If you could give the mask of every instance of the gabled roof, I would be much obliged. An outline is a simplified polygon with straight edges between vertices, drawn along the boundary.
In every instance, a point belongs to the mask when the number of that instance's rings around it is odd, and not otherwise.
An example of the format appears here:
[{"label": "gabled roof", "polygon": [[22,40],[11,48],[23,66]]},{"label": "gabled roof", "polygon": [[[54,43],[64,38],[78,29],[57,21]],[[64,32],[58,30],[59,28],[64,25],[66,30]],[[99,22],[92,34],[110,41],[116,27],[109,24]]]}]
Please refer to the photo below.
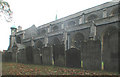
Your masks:
[{"label": "gabled roof", "polygon": [[37,30],[35,26],[36,25],[32,25],[31,27],[23,31],[25,31],[25,39],[32,37],[38,36],[37,35]]},{"label": "gabled roof", "polygon": [[82,11],[78,12],[74,14],[72,14],[70,15],[56,20],[42,25],[37,27],[39,29],[40,28],[49,26],[50,24],[54,24],[68,20],[72,18],[78,17],[79,16],[83,14],[84,13],[85,14],[95,11],[109,7],[119,4],[118,2],[107,2],[93,7],[91,8],[86,9]]}]

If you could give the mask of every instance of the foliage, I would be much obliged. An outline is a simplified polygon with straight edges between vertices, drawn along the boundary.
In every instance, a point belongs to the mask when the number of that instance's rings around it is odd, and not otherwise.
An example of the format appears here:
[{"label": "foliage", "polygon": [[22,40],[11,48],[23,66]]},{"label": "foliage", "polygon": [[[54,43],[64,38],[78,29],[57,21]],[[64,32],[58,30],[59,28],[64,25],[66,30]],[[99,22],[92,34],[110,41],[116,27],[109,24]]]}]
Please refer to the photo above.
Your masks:
[{"label": "foliage", "polygon": [[2,66],[2,75],[118,75],[115,73],[113,73],[101,71],[93,71],[85,70],[78,68],[70,68],[64,67],[52,66],[48,66],[38,65],[28,64],[14,63],[3,63]]}]

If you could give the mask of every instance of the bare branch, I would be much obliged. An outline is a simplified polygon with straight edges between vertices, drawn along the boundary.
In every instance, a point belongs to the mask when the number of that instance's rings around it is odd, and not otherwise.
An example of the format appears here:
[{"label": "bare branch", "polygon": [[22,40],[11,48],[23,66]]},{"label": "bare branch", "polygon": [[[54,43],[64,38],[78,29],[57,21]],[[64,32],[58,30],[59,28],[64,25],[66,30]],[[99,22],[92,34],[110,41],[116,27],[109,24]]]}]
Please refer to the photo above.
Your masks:
[{"label": "bare branch", "polygon": [[[0,16],[2,16],[3,15],[5,19],[8,22],[12,21],[12,14],[14,13],[11,11],[11,9],[10,9],[10,5],[8,4],[8,2],[5,2],[6,1],[0,0]],[[1,14],[3,14],[1,15]]]}]

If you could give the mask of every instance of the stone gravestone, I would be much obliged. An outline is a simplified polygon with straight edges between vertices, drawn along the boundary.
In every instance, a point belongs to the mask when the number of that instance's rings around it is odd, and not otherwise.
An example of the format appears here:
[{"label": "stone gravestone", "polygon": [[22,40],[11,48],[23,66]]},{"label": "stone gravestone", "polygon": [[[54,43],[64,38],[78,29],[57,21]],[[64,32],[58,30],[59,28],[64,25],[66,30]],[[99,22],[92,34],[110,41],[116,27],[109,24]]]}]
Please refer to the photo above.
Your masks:
[{"label": "stone gravestone", "polygon": [[51,47],[46,47],[42,48],[42,54],[39,56],[42,56],[42,61],[43,65],[52,65],[52,54]]},{"label": "stone gravestone", "polygon": [[27,63],[26,60],[26,54],[25,49],[20,49],[18,53],[17,54],[17,61],[20,63]]},{"label": "stone gravestone", "polygon": [[29,47],[26,47],[25,51],[26,51],[25,55],[26,53],[26,60],[27,62],[25,63],[32,64],[33,64],[34,60],[33,62],[34,59],[33,54],[33,47],[31,46],[27,46]]},{"label": "stone gravestone", "polygon": [[35,51],[34,54],[34,64],[42,64],[42,50],[38,49],[33,50]]},{"label": "stone gravestone", "polygon": [[103,57],[102,57],[104,64],[104,70],[112,72],[118,72],[119,70],[119,56],[118,52],[119,54],[118,49],[118,39],[119,41],[118,36],[117,30],[113,30],[115,31],[112,31],[108,33],[107,32],[105,36],[104,34],[103,41]]},{"label": "stone gravestone", "polygon": [[42,41],[40,40],[36,40],[34,46],[34,64],[42,64],[42,49],[44,45]]},{"label": "stone gravestone", "polygon": [[59,66],[65,66],[65,52],[64,45],[62,44],[56,44],[58,45],[53,45],[53,55],[54,65]]},{"label": "stone gravestone", "polygon": [[66,51],[66,66],[69,67],[79,67],[77,68],[81,67],[81,54],[80,50],[79,50],[75,48],[72,48]]},{"label": "stone gravestone", "polygon": [[42,64],[42,55],[40,54],[34,54],[34,64]]},{"label": "stone gravestone", "polygon": [[99,40],[95,41],[94,40],[90,40],[88,41],[83,43],[82,47],[81,58],[82,62],[83,60],[83,68],[87,70],[101,70],[101,50],[100,45],[101,45]]}]

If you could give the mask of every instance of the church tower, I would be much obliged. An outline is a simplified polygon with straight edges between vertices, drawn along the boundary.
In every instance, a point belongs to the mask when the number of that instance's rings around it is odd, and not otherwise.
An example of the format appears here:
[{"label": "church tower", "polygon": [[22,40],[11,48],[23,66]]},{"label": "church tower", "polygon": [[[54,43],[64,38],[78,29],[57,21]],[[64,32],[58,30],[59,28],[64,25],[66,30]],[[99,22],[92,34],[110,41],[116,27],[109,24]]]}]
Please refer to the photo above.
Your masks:
[{"label": "church tower", "polygon": [[10,28],[11,30],[10,40],[10,44],[9,48],[13,48],[12,47],[15,42],[15,35],[17,31],[17,27],[16,29],[15,25],[14,25]]}]

